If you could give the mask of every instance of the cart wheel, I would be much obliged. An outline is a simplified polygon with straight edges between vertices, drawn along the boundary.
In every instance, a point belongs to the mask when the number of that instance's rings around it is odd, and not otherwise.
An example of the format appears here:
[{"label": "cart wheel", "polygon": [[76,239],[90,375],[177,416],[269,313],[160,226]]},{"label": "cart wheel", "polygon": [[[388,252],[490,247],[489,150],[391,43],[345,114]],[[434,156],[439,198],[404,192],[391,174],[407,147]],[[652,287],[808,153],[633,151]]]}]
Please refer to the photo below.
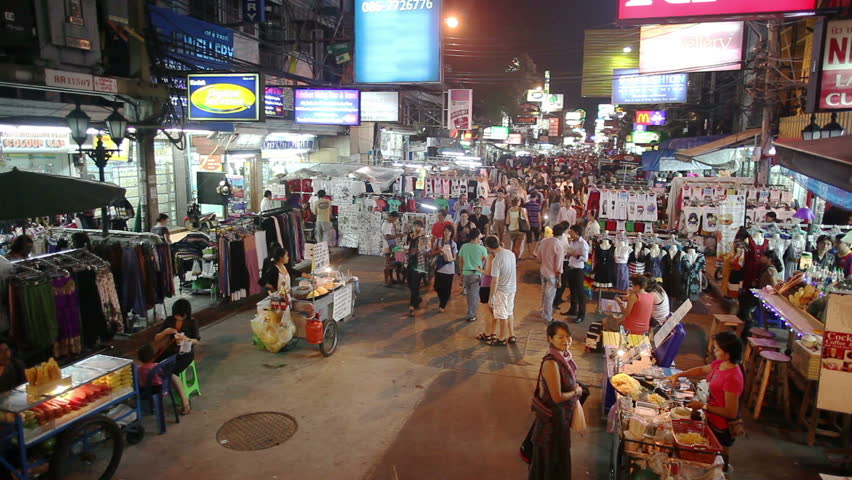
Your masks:
[{"label": "cart wheel", "polygon": [[335,352],[339,342],[339,332],[337,322],[333,320],[325,322],[323,342],[319,346],[321,352],[324,356],[329,357]]},{"label": "cart wheel", "polygon": [[145,434],[145,430],[143,425],[139,422],[135,422],[135,425],[129,426],[125,429],[125,435],[126,441],[128,445],[135,445],[141,442],[144,438]]},{"label": "cart wheel", "polygon": [[50,477],[59,480],[90,480],[94,479],[105,480],[111,479],[120,463],[124,446],[124,441],[122,433],[118,425],[111,419],[103,415],[94,415],[78,422],[59,435],[55,453],[50,464]]}]

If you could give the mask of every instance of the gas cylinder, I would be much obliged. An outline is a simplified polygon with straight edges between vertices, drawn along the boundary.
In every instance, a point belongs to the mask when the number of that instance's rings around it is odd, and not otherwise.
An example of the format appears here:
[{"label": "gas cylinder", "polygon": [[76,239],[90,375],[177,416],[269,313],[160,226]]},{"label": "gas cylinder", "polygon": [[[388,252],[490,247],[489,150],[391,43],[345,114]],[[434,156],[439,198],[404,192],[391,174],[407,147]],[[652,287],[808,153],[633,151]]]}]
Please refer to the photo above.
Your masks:
[{"label": "gas cylinder", "polygon": [[319,320],[319,316],[317,313],[312,319],[306,322],[306,338],[309,344],[320,344],[323,342],[324,332],[324,328],[323,323]]}]

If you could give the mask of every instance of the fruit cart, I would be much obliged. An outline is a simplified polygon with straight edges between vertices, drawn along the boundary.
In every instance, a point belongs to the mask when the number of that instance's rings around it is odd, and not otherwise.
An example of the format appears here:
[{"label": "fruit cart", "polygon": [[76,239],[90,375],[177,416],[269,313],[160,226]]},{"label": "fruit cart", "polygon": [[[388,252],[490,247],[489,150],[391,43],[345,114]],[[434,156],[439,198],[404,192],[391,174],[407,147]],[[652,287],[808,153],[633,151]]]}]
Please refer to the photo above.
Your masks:
[{"label": "fruit cart", "polygon": [[[18,478],[26,480],[49,469],[54,478],[111,478],[120,463],[125,441],[131,444],[138,443],[144,434],[141,424],[141,411],[138,380],[135,366],[131,360],[103,355],[95,355],[61,369],[60,378],[48,384],[22,385],[11,391],[0,394],[0,439],[6,451],[15,453],[0,457],[0,465]],[[136,398],[135,406],[127,405],[127,401]]]}]

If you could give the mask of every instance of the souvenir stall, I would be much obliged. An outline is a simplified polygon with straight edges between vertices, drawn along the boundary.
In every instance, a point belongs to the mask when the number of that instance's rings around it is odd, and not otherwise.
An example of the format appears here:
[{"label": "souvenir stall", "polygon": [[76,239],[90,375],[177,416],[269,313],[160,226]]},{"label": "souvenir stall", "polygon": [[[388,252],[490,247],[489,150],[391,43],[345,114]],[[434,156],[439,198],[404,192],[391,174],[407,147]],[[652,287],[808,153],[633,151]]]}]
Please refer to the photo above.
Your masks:
[{"label": "souvenir stall", "polygon": [[586,210],[591,211],[601,224],[601,231],[637,233],[654,233],[655,225],[659,218],[660,204],[664,200],[664,196],[653,190],[641,188],[598,188],[594,186],[590,188]]},{"label": "souvenir stall", "polygon": [[92,241],[92,251],[110,264],[120,303],[120,312],[124,320],[123,333],[132,333],[150,326],[148,311],[160,305],[165,309],[165,299],[175,296],[175,287],[174,283],[175,271],[168,244],[159,236],[151,233],[139,233],[119,231],[110,231],[105,235],[102,231],[65,228],[50,228],[50,235],[68,240],[74,233],[81,232],[86,233]]},{"label": "souvenir stall", "polygon": [[287,269],[280,272],[278,289],[257,304],[257,315],[250,321],[255,344],[258,348],[274,353],[291,348],[302,338],[312,345],[318,345],[320,352],[327,357],[335,352],[339,342],[339,323],[353,318],[356,297],[359,292],[358,278],[330,267],[328,245],[324,241],[312,249],[312,274],[310,279],[301,278],[294,284]]},{"label": "souvenir stall", "polygon": [[[27,383],[7,392],[0,393],[0,423],[4,427],[0,439],[11,450],[0,458],[0,466],[21,480],[39,477],[33,473],[48,463],[51,471],[61,478],[72,478],[81,474],[91,478],[110,478],[118,467],[125,443],[134,444],[142,440],[144,433],[141,423],[141,404],[137,371],[132,360],[102,355],[95,355],[60,369],[53,359],[26,371]],[[90,455],[80,454],[94,450],[98,452]]]}]

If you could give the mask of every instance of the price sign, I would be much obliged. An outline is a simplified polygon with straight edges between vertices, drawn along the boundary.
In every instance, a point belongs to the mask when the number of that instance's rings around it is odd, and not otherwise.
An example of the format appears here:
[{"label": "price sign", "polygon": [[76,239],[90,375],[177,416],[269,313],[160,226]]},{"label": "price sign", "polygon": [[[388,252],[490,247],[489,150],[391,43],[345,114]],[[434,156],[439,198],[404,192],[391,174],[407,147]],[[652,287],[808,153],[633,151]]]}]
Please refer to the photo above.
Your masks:
[{"label": "price sign", "polygon": [[326,268],[330,266],[330,260],[328,246],[327,242],[320,242],[314,246],[312,254],[312,273],[320,273],[324,272]]},{"label": "price sign", "polygon": [[350,284],[346,286],[335,290],[333,294],[333,314],[332,316],[334,321],[340,321],[352,313],[353,285]]},{"label": "price sign", "polygon": [[672,315],[669,319],[665,321],[659,330],[654,334],[653,341],[655,348],[658,348],[663,343],[685,316],[692,309],[692,304],[690,300],[686,300]]}]

